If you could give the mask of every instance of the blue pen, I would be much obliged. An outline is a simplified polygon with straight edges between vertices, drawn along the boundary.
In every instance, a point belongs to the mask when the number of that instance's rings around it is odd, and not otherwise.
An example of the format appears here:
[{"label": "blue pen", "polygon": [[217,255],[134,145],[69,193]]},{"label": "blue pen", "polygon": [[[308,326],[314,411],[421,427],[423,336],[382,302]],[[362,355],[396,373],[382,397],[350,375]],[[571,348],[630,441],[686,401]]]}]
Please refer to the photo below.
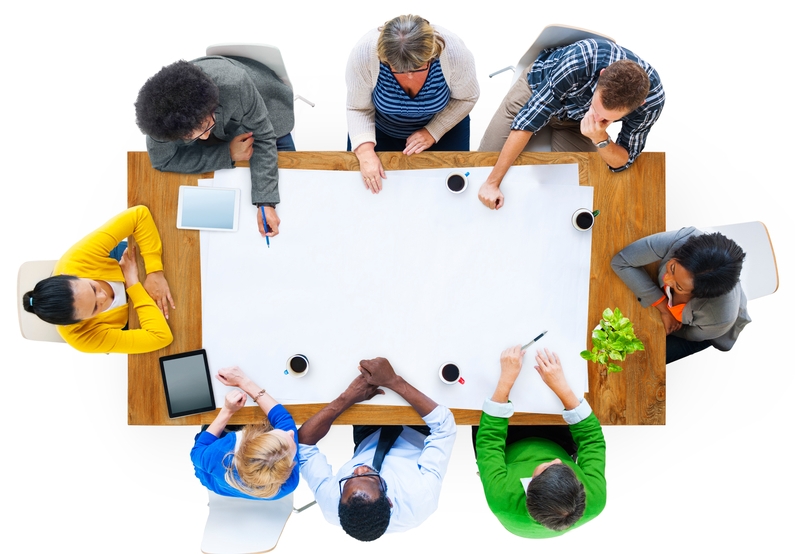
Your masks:
[{"label": "blue pen", "polygon": [[[260,206],[261,214],[262,216],[263,226],[266,233],[269,232],[268,224],[267,224],[264,210],[264,206]],[[267,246],[269,249],[269,238],[266,234],[266,240]]]}]

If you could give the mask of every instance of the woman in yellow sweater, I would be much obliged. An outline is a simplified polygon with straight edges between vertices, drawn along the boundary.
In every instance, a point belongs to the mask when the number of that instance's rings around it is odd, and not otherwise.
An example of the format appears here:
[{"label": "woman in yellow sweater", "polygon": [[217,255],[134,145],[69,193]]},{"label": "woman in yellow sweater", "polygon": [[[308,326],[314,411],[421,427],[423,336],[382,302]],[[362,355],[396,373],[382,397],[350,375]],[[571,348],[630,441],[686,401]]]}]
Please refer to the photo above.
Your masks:
[{"label": "woman in yellow sweater", "polygon": [[[80,351],[96,353],[143,353],[160,349],[172,343],[173,337],[166,321],[169,304],[174,308],[168,284],[163,274],[162,247],[158,232],[148,208],[144,206],[135,206],[121,213],[71,247],[56,264],[52,276],[37,283],[33,291],[24,294],[22,301],[24,308],[47,322],[58,326],[58,331],[67,343]],[[130,246],[119,261],[108,256],[111,251],[131,234],[140,248],[147,275],[143,285],[139,282],[135,248]],[[132,302],[140,322],[141,329],[126,329],[129,314],[128,301]]]}]

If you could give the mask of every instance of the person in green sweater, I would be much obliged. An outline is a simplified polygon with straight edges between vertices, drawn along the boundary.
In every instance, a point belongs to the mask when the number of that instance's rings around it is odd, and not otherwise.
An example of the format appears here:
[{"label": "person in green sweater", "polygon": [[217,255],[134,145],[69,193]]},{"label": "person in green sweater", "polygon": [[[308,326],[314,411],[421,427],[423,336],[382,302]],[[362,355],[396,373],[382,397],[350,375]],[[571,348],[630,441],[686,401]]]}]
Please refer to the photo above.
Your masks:
[{"label": "person in green sweater", "polygon": [[546,350],[536,354],[536,368],[545,384],[557,395],[564,407],[563,417],[569,426],[508,426],[508,420],[513,414],[513,407],[509,400],[509,394],[521,370],[524,353],[519,345],[503,351],[500,359],[501,373],[494,395],[484,402],[479,428],[473,428],[478,469],[488,505],[503,526],[513,534],[528,538],[546,538],[560,535],[589,521],[601,513],[606,503],[605,458],[605,443],[600,424],[587,402],[575,396],[567,382],[557,355]]}]

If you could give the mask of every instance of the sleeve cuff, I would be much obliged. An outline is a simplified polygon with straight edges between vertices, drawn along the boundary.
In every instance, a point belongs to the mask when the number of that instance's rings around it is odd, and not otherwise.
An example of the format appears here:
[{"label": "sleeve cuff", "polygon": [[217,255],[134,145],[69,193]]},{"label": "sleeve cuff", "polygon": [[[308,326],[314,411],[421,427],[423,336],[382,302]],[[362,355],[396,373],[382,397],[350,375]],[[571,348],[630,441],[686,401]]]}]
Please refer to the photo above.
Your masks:
[{"label": "sleeve cuff", "polygon": [[154,301],[145,290],[142,283],[139,282],[126,289],[127,294],[133,305],[136,308],[141,305],[148,304],[155,305]]},{"label": "sleeve cuff", "polygon": [[300,467],[303,466],[308,460],[319,452],[319,448],[315,445],[307,445],[299,443],[297,454]]},{"label": "sleeve cuff", "polygon": [[442,405],[438,405],[421,419],[431,428],[440,426],[446,423],[447,419],[453,417],[449,409]]},{"label": "sleeve cuff", "polygon": [[562,415],[567,424],[574,425],[584,420],[592,413],[592,409],[586,400],[582,399],[579,405],[575,408],[571,410],[564,410]]},{"label": "sleeve cuff", "polygon": [[195,444],[209,445],[220,439],[207,431],[203,431],[195,437]]},{"label": "sleeve cuff", "polygon": [[655,307],[660,304],[667,299],[667,295],[665,294],[663,294],[663,295],[660,299],[655,302],[651,304],[651,307]]},{"label": "sleeve cuff", "polygon": [[503,403],[496,402],[486,398],[483,405],[482,411],[491,416],[501,418],[510,418],[514,413],[514,408],[511,402]]}]

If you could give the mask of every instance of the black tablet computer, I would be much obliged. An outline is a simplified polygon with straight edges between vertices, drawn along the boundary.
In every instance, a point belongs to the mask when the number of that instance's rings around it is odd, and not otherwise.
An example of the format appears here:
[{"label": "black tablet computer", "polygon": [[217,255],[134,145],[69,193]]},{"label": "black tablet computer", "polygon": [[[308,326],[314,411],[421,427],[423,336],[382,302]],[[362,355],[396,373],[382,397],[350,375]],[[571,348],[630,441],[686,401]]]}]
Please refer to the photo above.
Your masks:
[{"label": "black tablet computer", "polygon": [[165,356],[159,358],[169,417],[174,418],[216,410],[206,351],[202,349],[173,355]]}]

